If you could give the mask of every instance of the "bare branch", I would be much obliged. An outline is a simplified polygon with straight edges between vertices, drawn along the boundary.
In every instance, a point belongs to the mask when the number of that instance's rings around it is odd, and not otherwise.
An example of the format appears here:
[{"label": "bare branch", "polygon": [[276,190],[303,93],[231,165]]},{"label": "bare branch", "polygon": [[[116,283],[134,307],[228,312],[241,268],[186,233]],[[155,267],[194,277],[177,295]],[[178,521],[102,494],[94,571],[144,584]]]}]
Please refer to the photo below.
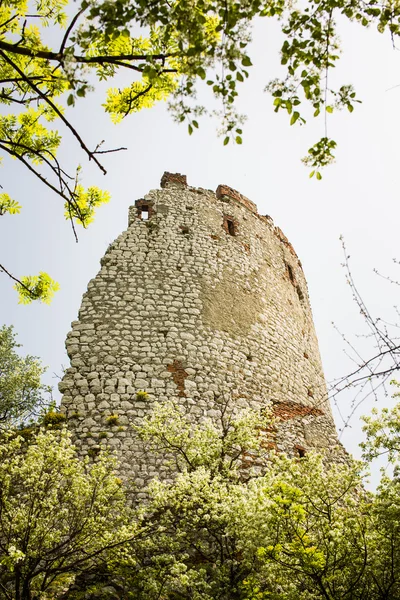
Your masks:
[{"label": "bare branch", "polygon": [[82,8],[82,9],[76,13],[66,31],[60,47],[59,54],[63,55],[64,50],[70,34],[72,31],[80,16],[84,13],[87,8]]}]

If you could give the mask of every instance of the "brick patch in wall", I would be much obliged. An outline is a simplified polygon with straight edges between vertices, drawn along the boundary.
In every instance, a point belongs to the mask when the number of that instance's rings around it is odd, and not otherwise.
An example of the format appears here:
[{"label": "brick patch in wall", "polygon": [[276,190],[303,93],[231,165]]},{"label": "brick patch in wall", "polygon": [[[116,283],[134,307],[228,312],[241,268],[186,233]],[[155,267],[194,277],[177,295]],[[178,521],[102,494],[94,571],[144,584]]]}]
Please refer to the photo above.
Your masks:
[{"label": "brick patch in wall", "polygon": [[181,185],[185,187],[187,186],[187,179],[186,175],[183,175],[179,173],[176,173],[164,172],[163,176],[162,176],[160,184],[161,188],[164,188],[170,183]]},{"label": "brick patch in wall", "polygon": [[280,228],[277,226],[275,226],[274,231],[275,234],[278,238],[289,250],[297,259],[297,255],[292,245],[287,238]]},{"label": "brick patch in wall", "polygon": [[226,185],[220,184],[216,191],[216,195],[218,199],[222,199],[225,197],[235,200],[243,205],[253,213],[257,215],[257,206],[250,200],[237,191],[230,187]]},{"label": "brick patch in wall", "polygon": [[135,202],[135,206],[137,210],[137,218],[140,219],[142,218],[142,211],[146,210],[147,213],[148,211],[148,218],[150,219],[155,214],[154,203],[148,200],[144,199],[140,199],[136,201]]},{"label": "brick patch in wall", "polygon": [[168,365],[167,370],[172,373],[172,378],[174,382],[178,389],[178,395],[181,397],[185,397],[186,395],[184,388],[185,379],[188,377],[188,373],[185,370],[181,361],[177,360],[174,360],[173,363]]},{"label": "brick patch in wall", "polygon": [[315,416],[320,416],[325,414],[321,409],[313,407],[309,407],[293,402],[280,402],[273,405],[273,416],[282,420],[287,421],[296,418],[310,415]]}]

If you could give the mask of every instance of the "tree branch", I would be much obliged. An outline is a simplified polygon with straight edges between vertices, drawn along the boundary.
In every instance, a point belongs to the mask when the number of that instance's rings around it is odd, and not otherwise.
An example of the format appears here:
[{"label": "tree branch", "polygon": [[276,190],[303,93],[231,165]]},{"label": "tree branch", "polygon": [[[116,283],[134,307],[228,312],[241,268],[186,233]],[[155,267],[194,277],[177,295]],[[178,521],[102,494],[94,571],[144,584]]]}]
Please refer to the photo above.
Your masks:
[{"label": "tree branch", "polygon": [[[175,52],[170,54],[137,54],[115,55],[103,55],[88,57],[77,55],[73,56],[74,60],[79,63],[94,64],[98,63],[100,64],[110,62],[115,59],[120,60],[127,60],[131,61],[140,60],[144,61],[151,60],[160,60],[164,61],[167,58],[175,56]],[[45,50],[34,50],[29,48],[17,46],[8,42],[0,41],[0,49],[7,52],[31,57],[32,58],[41,58],[62,63],[64,56],[62,53]]]},{"label": "tree branch", "polygon": [[89,158],[89,160],[93,160],[104,174],[106,174],[106,170],[103,166],[88,148],[76,130],[64,116],[54,103],[35,85],[11,59],[0,49],[0,54],[6,61],[25,81],[54,111],[56,113],[78,141],[82,149],[85,151]]},{"label": "tree branch", "polygon": [[[67,197],[62,191],[58,189],[52,184],[40,173],[33,168],[30,163],[17,153],[0,143],[0,148],[12,156],[18,159],[43,183],[67,202],[69,207],[72,203],[73,204],[70,198]],[[74,233],[75,239],[78,243],[78,239],[75,228],[72,218],[71,219],[72,228]]]},{"label": "tree branch", "polygon": [[60,47],[59,54],[63,55],[64,50],[70,34],[77,21],[81,15],[85,11],[87,7],[85,7],[76,13],[66,31]]},{"label": "tree branch", "polygon": [[34,300],[35,298],[35,297],[31,289],[24,284],[17,278],[10,273],[4,266],[0,264],[0,270],[4,272],[7,275],[19,285],[23,287],[30,295]]}]

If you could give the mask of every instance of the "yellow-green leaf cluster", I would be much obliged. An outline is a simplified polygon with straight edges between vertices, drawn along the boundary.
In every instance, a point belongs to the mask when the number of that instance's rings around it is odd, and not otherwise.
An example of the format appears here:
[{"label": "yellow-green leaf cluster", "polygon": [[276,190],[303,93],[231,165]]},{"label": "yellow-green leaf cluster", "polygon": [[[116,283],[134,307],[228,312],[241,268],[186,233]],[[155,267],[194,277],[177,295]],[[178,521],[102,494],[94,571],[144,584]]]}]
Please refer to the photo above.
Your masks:
[{"label": "yellow-green leaf cluster", "polygon": [[59,284],[55,281],[45,272],[40,272],[39,275],[21,277],[20,283],[16,283],[14,287],[18,293],[19,299],[19,303],[24,304],[29,304],[34,300],[39,300],[46,304],[50,303],[54,295],[54,293],[60,289]]},{"label": "yellow-green leaf cluster", "polygon": [[131,113],[139,111],[146,108],[152,108],[154,104],[160,101],[167,100],[171,93],[177,89],[178,85],[177,73],[165,73],[157,77],[151,79],[146,75],[139,81],[133,82],[130,86],[123,89],[111,88],[107,91],[107,99],[104,105],[106,112],[110,113],[112,121],[116,123],[120,122],[124,117]]},{"label": "yellow-green leaf cluster", "polygon": [[22,208],[20,204],[14,200],[10,198],[10,196],[6,193],[0,193],[0,217],[6,213],[13,214],[19,214]]},{"label": "yellow-green leaf cluster", "polygon": [[74,219],[77,223],[85,227],[94,221],[95,211],[101,205],[109,202],[111,196],[108,191],[104,191],[95,186],[92,186],[85,190],[82,185],[78,184],[75,189],[73,196],[73,202],[65,202],[65,217],[68,221]]}]

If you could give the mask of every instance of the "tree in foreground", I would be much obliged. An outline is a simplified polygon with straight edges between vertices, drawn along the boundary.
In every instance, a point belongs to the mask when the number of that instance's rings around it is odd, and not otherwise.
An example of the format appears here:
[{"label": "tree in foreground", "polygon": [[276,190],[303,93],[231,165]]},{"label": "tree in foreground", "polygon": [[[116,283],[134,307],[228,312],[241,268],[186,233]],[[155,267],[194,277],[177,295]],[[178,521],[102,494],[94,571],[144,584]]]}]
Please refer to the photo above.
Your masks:
[{"label": "tree in foreground", "polygon": [[260,432],[270,431],[270,420],[250,413],[237,418],[222,410],[220,426],[207,421],[193,428],[179,409],[170,405],[161,407],[144,423],[140,433],[154,450],[169,454],[172,470],[179,473],[172,483],[156,481],[150,483],[148,504],[138,512],[137,519],[151,526],[152,534],[144,539],[138,537],[128,553],[114,566],[128,598],[175,600],[254,600],[258,599],[291,600],[341,600],[345,598],[361,600],[380,600],[398,597],[400,589],[398,483],[396,479],[384,481],[375,496],[363,490],[362,464],[350,461],[334,464],[312,453],[298,460],[268,452],[268,461],[265,454],[266,438]]},{"label": "tree in foreground", "polygon": [[[346,107],[351,112],[358,101],[351,85],[343,84],[334,89],[327,78],[340,54],[335,19],[347,18],[364,26],[374,26],[396,39],[400,31],[400,8],[397,2],[348,2],[344,0],[309,0],[300,6],[285,0],[193,0],[160,0],[156,2],[145,0],[84,0],[78,5],[67,6],[67,0],[7,0],[0,3],[0,102],[7,108],[0,120],[0,152],[12,157],[62,200],[66,217],[75,232],[75,225],[88,226],[93,219],[96,208],[109,200],[109,194],[95,186],[83,186],[80,165],[71,173],[56,155],[62,140],[61,133],[48,125],[56,120],[74,140],[77,148],[105,174],[106,170],[101,160],[105,154],[116,149],[105,148],[101,139],[93,143],[87,142],[73,124],[70,110],[78,100],[88,95],[97,81],[110,81],[103,107],[115,122],[166,99],[177,122],[186,122],[190,134],[199,126],[199,119],[209,112],[219,119],[224,142],[242,143],[242,116],[238,114],[235,104],[241,84],[249,75],[252,64],[250,55],[251,25],[257,17],[280,18],[284,41],[281,50],[281,61],[287,71],[283,79],[275,79],[267,86],[273,98],[274,111],[287,111],[291,125],[303,125],[309,116],[302,104],[310,107],[312,116],[321,118],[323,133],[321,138],[308,152],[304,161],[311,169],[310,175],[321,179],[321,169],[334,160],[335,142],[328,134],[327,118],[332,112]],[[0,269],[14,280],[22,302],[37,300],[48,302],[59,286],[45,273],[17,278],[3,264]],[[215,110],[199,104],[196,99],[197,83],[204,79],[218,103]],[[0,195],[0,215],[20,213],[20,203],[3,191]],[[52,26],[51,47],[45,30]]]},{"label": "tree in foreground", "polygon": [[41,383],[41,377],[45,370],[38,358],[30,356],[20,357],[16,350],[21,345],[16,342],[12,327],[2,326],[0,330],[0,429],[4,430],[37,416],[49,403],[50,388]]},{"label": "tree in foreground", "polygon": [[[110,589],[126,600],[394,600],[400,596],[400,490],[398,474],[383,478],[375,495],[364,490],[363,465],[349,460],[334,464],[329,458],[310,453],[294,460],[270,450],[271,421],[268,416],[250,412],[234,415],[222,405],[220,422],[205,420],[194,426],[179,408],[167,403],[157,407],[137,431],[150,450],[159,454],[170,468],[170,480],[152,480],[147,489],[147,501],[128,510],[126,494],[120,480],[115,477],[115,462],[102,453],[91,463],[78,459],[67,432],[41,429],[27,441],[15,434],[2,437],[0,445],[0,598],[11,600],[105,598]],[[397,462],[398,423],[383,440],[381,432],[396,416],[383,414],[367,421],[366,455],[372,456],[390,446],[392,461]],[[92,576],[89,580],[82,575],[89,572]]]},{"label": "tree in foreground", "polygon": [[120,479],[115,476],[115,462],[104,454],[92,465],[78,459],[69,434],[65,431],[40,430],[28,443],[20,436],[3,436],[0,442],[0,460],[2,465],[0,476],[0,598],[7,600],[59,599],[79,574],[94,569],[102,570],[107,556],[109,561],[117,547],[134,536],[134,525],[128,522],[125,493]]}]

